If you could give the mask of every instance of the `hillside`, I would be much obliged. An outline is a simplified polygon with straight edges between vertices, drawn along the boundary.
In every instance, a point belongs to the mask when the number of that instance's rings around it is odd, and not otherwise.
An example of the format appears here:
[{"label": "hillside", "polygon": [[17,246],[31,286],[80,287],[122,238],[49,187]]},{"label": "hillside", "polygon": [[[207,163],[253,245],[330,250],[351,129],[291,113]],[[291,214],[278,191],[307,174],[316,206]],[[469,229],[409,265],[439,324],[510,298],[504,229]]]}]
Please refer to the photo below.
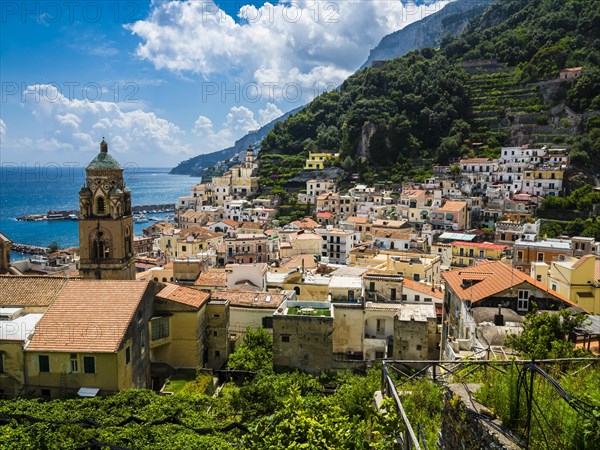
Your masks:
[{"label": "hillside", "polygon": [[[371,65],[373,60],[382,61],[400,57],[411,51],[426,47],[437,46],[443,37],[455,36],[463,30],[471,18],[482,11],[485,5],[493,0],[456,0],[437,12],[384,37],[376,47],[372,49],[367,60],[359,70]],[[251,132],[240,139],[231,147],[215,152],[199,155],[178,164],[170,173],[197,176],[201,176],[204,170],[231,158],[251,145],[256,145],[272,130],[275,124],[300,111],[301,107],[288,112],[256,131]]]},{"label": "hillside", "polygon": [[443,38],[460,34],[474,16],[479,15],[492,0],[457,0],[445,6],[438,12],[409,25],[402,29],[385,36],[375,48],[371,50],[369,57],[359,70],[370,67],[374,61],[382,61],[400,57],[413,50],[428,47],[437,47]]},{"label": "hillside", "polygon": [[[321,95],[298,113],[277,124],[262,142],[262,153],[296,154],[309,148],[332,149],[341,151],[340,163],[360,172],[366,182],[374,176],[398,182],[416,167],[447,162],[455,157],[479,155],[495,156],[502,145],[551,143],[571,146],[582,161],[593,162],[596,169],[600,168],[600,128],[594,110],[600,109],[600,83],[598,68],[600,61],[600,7],[599,0],[502,0],[491,5],[473,19],[460,36],[444,39],[439,50],[425,49],[359,72],[345,81],[339,90]],[[565,67],[583,67],[582,75],[572,82],[557,81],[560,69]]]}]

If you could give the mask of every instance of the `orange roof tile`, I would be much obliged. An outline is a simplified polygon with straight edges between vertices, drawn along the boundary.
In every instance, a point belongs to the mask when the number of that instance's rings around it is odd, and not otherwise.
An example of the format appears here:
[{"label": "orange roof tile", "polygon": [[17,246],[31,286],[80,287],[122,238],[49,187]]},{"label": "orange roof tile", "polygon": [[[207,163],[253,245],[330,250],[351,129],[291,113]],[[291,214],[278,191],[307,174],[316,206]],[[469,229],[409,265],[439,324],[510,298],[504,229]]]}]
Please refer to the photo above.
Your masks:
[{"label": "orange roof tile", "polygon": [[67,283],[68,278],[55,276],[22,276],[0,275],[0,307],[3,306],[49,306],[56,298]]},{"label": "orange roof tile", "polygon": [[368,223],[368,218],[366,217],[351,216],[346,219],[347,222],[360,224],[364,224]]},{"label": "orange roof tile", "polygon": [[434,298],[439,299],[443,299],[443,292],[440,290],[428,285],[405,278],[403,281],[403,286],[408,289],[419,292],[429,295]]},{"label": "orange roof tile", "polygon": [[[460,299],[467,301],[476,302],[524,283],[528,283],[552,297],[553,297],[573,306],[577,306],[567,298],[550,289],[546,286],[527,275],[523,272],[515,269],[499,261],[491,261],[477,264],[468,268],[443,272],[442,275],[450,287]],[[473,280],[478,282],[470,284],[462,284],[466,280]]]},{"label": "orange roof tile", "polygon": [[46,312],[38,324],[30,342],[26,347],[27,351],[92,352],[116,352],[121,345],[126,331],[143,296],[149,287],[149,282],[138,281],[70,280]]},{"label": "orange roof tile", "polygon": [[258,292],[234,289],[226,289],[213,294],[212,298],[229,301],[230,306],[276,309],[279,307],[285,298],[284,294],[279,294],[267,292]]},{"label": "orange roof tile", "polygon": [[166,300],[194,307],[195,308],[199,308],[210,299],[210,294],[200,290],[174,284],[167,283],[166,287],[157,294],[157,297]]},{"label": "orange roof tile", "polygon": [[455,201],[449,200],[437,211],[452,212],[458,212],[467,207],[467,203],[462,201]]},{"label": "orange roof tile", "polygon": [[304,219],[294,221],[291,223],[302,229],[312,229],[316,228],[320,226],[319,223],[308,217],[302,218]]},{"label": "orange roof tile", "polygon": [[215,269],[213,268],[206,271],[200,273],[194,284],[194,285],[198,286],[219,287],[223,287],[227,286],[227,275],[224,269]]}]

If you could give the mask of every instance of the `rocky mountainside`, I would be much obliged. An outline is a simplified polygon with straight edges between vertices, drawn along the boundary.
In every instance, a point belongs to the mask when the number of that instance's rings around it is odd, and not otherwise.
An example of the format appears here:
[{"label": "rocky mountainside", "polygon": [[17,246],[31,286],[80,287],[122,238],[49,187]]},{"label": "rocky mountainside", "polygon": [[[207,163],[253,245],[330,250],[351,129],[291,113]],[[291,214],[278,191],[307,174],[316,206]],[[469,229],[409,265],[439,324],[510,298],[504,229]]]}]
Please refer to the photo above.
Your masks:
[{"label": "rocky mountainside", "polygon": [[438,12],[409,25],[402,29],[385,36],[376,47],[372,49],[366,62],[362,65],[361,69],[371,66],[374,61],[382,61],[400,57],[413,50],[428,47],[438,47],[443,39],[460,34],[465,28],[471,19],[482,12],[483,10],[493,0],[457,0],[445,6]]}]

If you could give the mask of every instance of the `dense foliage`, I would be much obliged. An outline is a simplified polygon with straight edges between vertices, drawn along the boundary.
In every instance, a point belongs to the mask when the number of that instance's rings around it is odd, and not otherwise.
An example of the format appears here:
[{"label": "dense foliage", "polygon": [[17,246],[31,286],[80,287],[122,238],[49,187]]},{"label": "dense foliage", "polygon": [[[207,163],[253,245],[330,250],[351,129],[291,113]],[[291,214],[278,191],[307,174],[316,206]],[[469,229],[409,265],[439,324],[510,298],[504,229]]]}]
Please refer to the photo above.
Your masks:
[{"label": "dense foliage", "polygon": [[[557,77],[559,70],[565,67],[591,66],[600,67],[600,38],[598,34],[600,27],[600,0],[504,0],[497,3],[472,20],[463,35],[449,41],[442,46],[443,53],[450,58],[459,58],[469,60],[494,58],[511,66],[518,66],[524,81],[542,80]],[[596,91],[592,99],[600,93]]]},{"label": "dense foliage", "polygon": [[406,158],[431,157],[446,159],[450,156],[456,156],[458,148],[446,144],[437,153],[444,137],[455,136],[460,147],[469,126],[460,120],[467,115],[468,105],[464,84],[467,75],[443,56],[431,50],[427,49],[385,63],[381,66],[358,72],[343,83],[340,89],[323,94],[298,113],[277,125],[262,142],[262,152],[297,153],[309,148],[328,150],[341,150],[343,159],[347,156],[354,158],[363,132],[372,134],[369,147],[365,149],[372,163],[382,165],[402,161]]},{"label": "dense foliage", "polygon": [[[416,168],[442,163],[459,156],[477,156],[496,157],[500,145],[510,145],[510,126],[521,115],[538,114],[528,126],[547,126],[553,119],[548,111],[551,106],[563,103],[580,112],[600,109],[600,35],[600,0],[504,0],[493,4],[473,20],[463,33],[442,43],[440,50],[424,49],[358,72],[349,78],[337,89],[320,96],[296,114],[277,124],[262,142],[263,155],[270,153],[298,154],[309,149],[341,151],[344,170],[359,172],[363,181],[378,181],[381,170],[386,170],[389,178],[400,182],[405,174],[412,174]],[[556,132],[532,134],[534,142],[561,143],[573,146],[575,163],[600,167],[600,132],[588,124],[581,130],[565,118]],[[567,85],[563,83],[551,99],[544,100],[540,87],[526,84],[534,81],[556,79],[562,67],[584,67],[583,75]],[[517,70],[498,69],[497,73],[467,74],[460,66],[460,61],[494,59]]]},{"label": "dense foliage", "polygon": [[272,368],[273,348],[273,339],[269,332],[261,327],[255,330],[248,326],[243,341],[228,358],[227,366],[232,369],[251,371],[266,370]]},{"label": "dense foliage", "polygon": [[574,343],[568,340],[569,335],[582,326],[587,320],[587,316],[583,314],[573,315],[569,310],[564,310],[559,313],[541,312],[534,311],[527,314],[523,322],[523,331],[517,335],[511,335],[504,341],[506,345],[516,350],[526,358],[533,359],[565,358],[586,356],[590,354],[586,349],[576,348]]}]

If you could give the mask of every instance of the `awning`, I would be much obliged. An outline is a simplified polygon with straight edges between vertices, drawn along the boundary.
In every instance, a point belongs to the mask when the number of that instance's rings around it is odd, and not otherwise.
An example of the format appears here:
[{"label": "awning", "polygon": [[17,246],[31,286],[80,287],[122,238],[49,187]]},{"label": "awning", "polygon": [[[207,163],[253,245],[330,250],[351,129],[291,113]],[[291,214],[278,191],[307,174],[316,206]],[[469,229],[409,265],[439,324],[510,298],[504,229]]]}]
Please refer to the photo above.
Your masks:
[{"label": "awning", "polygon": [[78,390],[78,395],[81,397],[95,397],[98,393],[100,389],[98,388],[89,388],[83,387]]}]

